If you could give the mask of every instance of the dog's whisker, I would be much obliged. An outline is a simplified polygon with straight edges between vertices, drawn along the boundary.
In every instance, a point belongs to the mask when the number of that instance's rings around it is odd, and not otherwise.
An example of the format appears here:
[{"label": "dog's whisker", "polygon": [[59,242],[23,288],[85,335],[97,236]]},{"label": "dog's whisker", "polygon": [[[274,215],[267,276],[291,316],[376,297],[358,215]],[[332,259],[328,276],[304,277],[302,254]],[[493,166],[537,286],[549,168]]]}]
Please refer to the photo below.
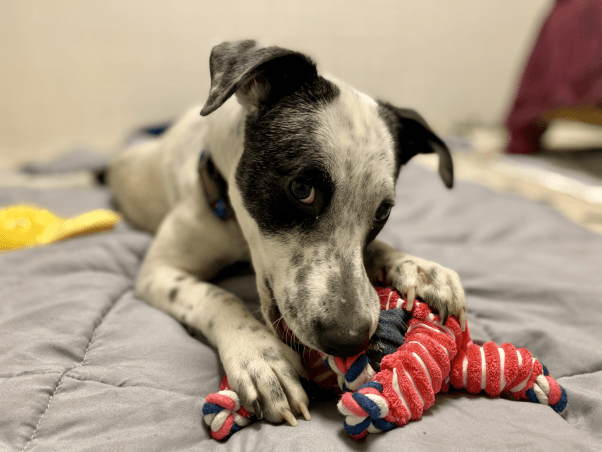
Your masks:
[{"label": "dog's whisker", "polygon": [[284,321],[284,315],[290,311],[290,309],[287,310],[283,312],[285,313],[281,313],[281,314],[276,320],[275,319],[271,326],[275,331],[281,322]]},{"label": "dog's whisker", "polygon": [[[298,341],[296,341],[295,346],[296,352],[301,355],[302,358],[305,358],[305,354],[308,350],[307,351],[307,347],[303,347],[301,343]],[[293,325],[293,330],[297,330],[296,320],[293,320],[294,324]],[[291,342],[293,342],[292,337],[291,338]]]}]

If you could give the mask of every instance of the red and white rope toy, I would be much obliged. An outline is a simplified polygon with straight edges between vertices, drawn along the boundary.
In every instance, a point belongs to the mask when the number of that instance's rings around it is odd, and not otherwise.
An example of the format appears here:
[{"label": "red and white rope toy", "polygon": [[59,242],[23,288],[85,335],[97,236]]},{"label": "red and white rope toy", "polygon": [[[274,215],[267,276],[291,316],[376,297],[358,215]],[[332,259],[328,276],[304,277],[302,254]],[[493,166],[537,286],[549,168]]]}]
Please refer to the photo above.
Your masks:
[{"label": "red and white rope toy", "polygon": [[231,389],[225,375],[220,385],[220,391],[209,395],[206,400],[202,410],[205,423],[209,426],[210,435],[217,440],[226,440],[234,433],[252,422],[252,414],[246,410],[241,406],[238,394]]},{"label": "red and white rope toy", "polygon": [[[517,349],[511,344],[497,345],[490,341],[481,346],[471,340],[468,326],[462,331],[456,317],[449,317],[445,325],[439,324],[439,318],[424,302],[414,301],[403,344],[397,350],[382,359],[378,374],[373,370],[365,353],[347,359],[325,355],[322,360],[319,353],[313,350],[305,354],[304,361],[309,377],[325,389],[338,384],[344,393],[338,405],[339,410],[345,417],[344,427],[354,440],[361,440],[369,433],[379,433],[421,418],[423,412],[434,404],[436,393],[449,390],[450,386],[473,393],[484,392],[491,396],[497,396],[504,392],[511,394],[517,399],[550,405],[559,414],[567,407],[566,391],[548,374],[547,369],[524,348]],[[230,389],[225,376],[219,393],[209,395],[203,408],[204,418],[214,439],[224,440],[251,422],[253,415],[240,406],[238,395]],[[406,309],[408,301],[402,301],[397,292],[388,288],[376,288],[381,300],[381,309]],[[286,328],[281,334],[293,334]]]},{"label": "red and white rope toy", "polygon": [[[548,373],[546,368],[524,348],[517,349],[511,344],[497,345],[491,341],[479,346],[471,340],[468,325],[463,333],[456,317],[449,317],[444,327],[439,323],[439,319],[425,303],[416,301],[412,309],[412,315],[404,342],[395,353],[385,356],[381,362],[380,372],[374,375],[372,381],[366,381],[356,393],[345,392],[338,405],[339,410],[345,417],[345,430],[356,440],[362,439],[369,433],[376,433],[407,424],[411,420],[419,420],[424,411],[433,405],[436,393],[448,390],[450,386],[473,393],[484,391],[491,396],[497,396],[504,392],[511,394],[517,399],[550,405],[558,413],[563,411],[567,404],[566,392]],[[399,295],[389,289],[378,289],[380,297],[386,297],[392,308],[398,307]],[[335,366],[334,370],[342,380],[347,369]],[[406,309],[407,301],[402,301],[401,308]],[[350,370],[355,363],[349,358]],[[355,387],[359,384],[355,380],[351,386]],[[391,297],[396,298],[391,305]]]}]

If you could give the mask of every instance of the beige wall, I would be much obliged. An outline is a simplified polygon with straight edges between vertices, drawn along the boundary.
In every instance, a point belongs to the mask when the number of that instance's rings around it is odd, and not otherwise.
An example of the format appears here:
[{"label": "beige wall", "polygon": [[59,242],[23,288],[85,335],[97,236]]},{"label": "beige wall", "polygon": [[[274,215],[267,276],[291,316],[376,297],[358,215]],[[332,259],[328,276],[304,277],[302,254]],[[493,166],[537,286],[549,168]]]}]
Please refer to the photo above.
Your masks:
[{"label": "beige wall", "polygon": [[203,102],[209,86],[208,57],[211,46],[223,40],[253,37],[308,52],[322,68],[354,84],[359,89],[397,104],[416,108],[442,133],[459,121],[479,119],[488,123],[501,120],[531,41],[552,0],[336,0],[256,0],[247,2],[228,0],[143,0],[0,0],[0,162],[57,152],[78,144],[106,151],[116,147],[127,132],[137,125],[177,116],[186,106]]}]

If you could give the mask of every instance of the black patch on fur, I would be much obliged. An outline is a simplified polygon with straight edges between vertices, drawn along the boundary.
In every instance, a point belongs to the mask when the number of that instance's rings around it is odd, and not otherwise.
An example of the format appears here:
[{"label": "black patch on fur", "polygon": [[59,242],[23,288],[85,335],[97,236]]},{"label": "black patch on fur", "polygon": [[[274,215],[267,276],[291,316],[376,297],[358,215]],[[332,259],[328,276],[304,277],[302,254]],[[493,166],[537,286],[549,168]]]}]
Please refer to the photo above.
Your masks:
[{"label": "black patch on fur", "polygon": [[178,276],[175,280],[177,282],[184,281],[182,280],[187,279],[187,276],[186,275],[182,275]]},{"label": "black patch on fur", "polygon": [[453,185],[453,164],[450,152],[445,143],[433,132],[424,119],[414,110],[395,107],[391,104],[379,101],[379,113],[390,130],[395,143],[396,153],[396,164],[394,177],[397,179],[401,166],[405,164],[414,156],[420,153],[431,153],[436,152],[439,156],[439,172],[445,184],[450,189]]},{"label": "black patch on fur", "polygon": [[321,309],[324,314],[328,314],[330,310],[330,306],[332,298],[330,293],[328,293],[320,297],[319,302],[318,302]]},{"label": "black patch on fur", "polygon": [[327,298],[331,299],[338,294],[341,294],[341,277],[337,273],[333,271],[328,275],[328,281],[326,286],[329,292]]},{"label": "black patch on fur", "polygon": [[271,87],[268,99],[263,99],[263,102],[268,102],[274,98],[278,98],[295,89],[298,84],[309,76],[316,74],[315,64],[306,56],[298,52],[278,47],[259,47],[255,41],[245,40],[246,41],[225,42],[215,46],[212,50],[210,58],[211,88],[209,96],[201,112],[203,116],[209,114],[220,106],[236,92],[245,91],[249,82],[253,84],[258,76],[267,79]]},{"label": "black patch on fur", "polygon": [[281,357],[277,350],[273,348],[266,348],[261,351],[261,353],[263,358],[267,361],[277,361],[281,360]]},{"label": "black patch on fur", "polygon": [[304,258],[304,257],[303,253],[299,251],[295,251],[292,256],[290,261],[290,265],[295,268],[299,267],[303,262]]},{"label": "black patch on fur", "polygon": [[298,378],[298,373],[293,370],[287,367],[282,371],[282,375],[286,378],[292,380],[297,380]]},{"label": "black patch on fur", "polygon": [[271,400],[279,402],[284,400],[286,397],[282,388],[279,381],[278,380],[274,378],[270,378],[268,382],[268,385],[270,390],[270,394]]},{"label": "black patch on fur", "polygon": [[290,315],[291,319],[296,319],[298,315],[297,307],[296,307],[295,303],[292,303],[289,295],[287,291],[285,291],[285,302],[284,307],[286,312]]},{"label": "black patch on fur", "polygon": [[439,271],[438,270],[436,267],[431,267],[426,273],[426,274],[430,281],[428,282],[432,282],[437,279]]},{"label": "black patch on fur", "polygon": [[310,297],[310,293],[307,287],[306,286],[302,286],[298,288],[297,295],[297,300],[298,306],[306,306]]},{"label": "black patch on fur", "polygon": [[[262,107],[256,115],[251,115],[246,119],[244,150],[236,172],[236,182],[242,194],[245,207],[257,223],[263,234],[276,235],[296,229],[303,233],[311,231],[317,217],[327,208],[335,188],[326,167],[315,133],[318,126],[316,112],[333,101],[339,94],[338,87],[315,74],[305,81],[299,88],[283,97],[276,103]],[[307,206],[295,199],[290,193],[289,184],[296,178],[309,179],[316,190],[315,201]]]},{"label": "black patch on fur", "polygon": [[301,286],[305,285],[307,278],[312,267],[311,265],[306,265],[306,266],[299,268],[295,277],[295,283],[297,286]]},{"label": "black patch on fur", "polygon": [[175,287],[171,289],[168,295],[169,301],[173,303],[176,299],[179,291],[179,287]]}]

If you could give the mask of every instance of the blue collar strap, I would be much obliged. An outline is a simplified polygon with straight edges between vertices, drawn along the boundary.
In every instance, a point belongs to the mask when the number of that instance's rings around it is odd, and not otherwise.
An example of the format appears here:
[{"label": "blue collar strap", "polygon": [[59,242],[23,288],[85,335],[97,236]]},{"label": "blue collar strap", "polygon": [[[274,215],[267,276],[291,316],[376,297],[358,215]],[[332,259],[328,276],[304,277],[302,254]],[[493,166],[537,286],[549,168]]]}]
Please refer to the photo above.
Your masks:
[{"label": "blue collar strap", "polygon": [[227,183],[215,166],[207,150],[202,150],[200,156],[198,169],[201,180],[204,180],[203,175],[206,175],[209,180],[215,188],[217,192],[217,196],[209,200],[209,203],[217,216],[224,221],[232,219],[235,219],[233,210],[230,204],[227,191]]}]

